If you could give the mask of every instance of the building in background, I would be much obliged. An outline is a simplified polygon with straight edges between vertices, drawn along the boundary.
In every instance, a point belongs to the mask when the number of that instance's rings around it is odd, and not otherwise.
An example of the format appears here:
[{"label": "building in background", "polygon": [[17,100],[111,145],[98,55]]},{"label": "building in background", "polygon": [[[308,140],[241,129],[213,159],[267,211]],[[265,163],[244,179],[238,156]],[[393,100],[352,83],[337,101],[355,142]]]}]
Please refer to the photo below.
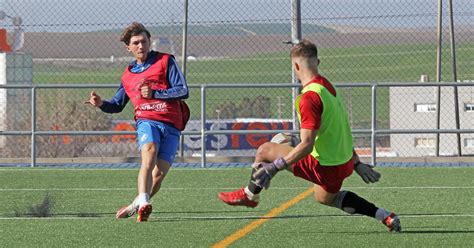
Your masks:
[{"label": "building in background", "polygon": [[[390,129],[436,129],[437,117],[437,93],[438,87],[390,87]],[[404,157],[433,156],[436,152],[436,134],[391,134],[391,150],[399,156]],[[460,129],[472,129],[474,126],[474,87],[458,87]],[[453,87],[441,87],[440,118],[440,129],[456,129],[454,91]],[[440,134],[439,153],[442,156],[450,156],[457,155],[457,134]],[[462,154],[473,154],[474,150],[474,134],[461,134],[461,146]]]}]

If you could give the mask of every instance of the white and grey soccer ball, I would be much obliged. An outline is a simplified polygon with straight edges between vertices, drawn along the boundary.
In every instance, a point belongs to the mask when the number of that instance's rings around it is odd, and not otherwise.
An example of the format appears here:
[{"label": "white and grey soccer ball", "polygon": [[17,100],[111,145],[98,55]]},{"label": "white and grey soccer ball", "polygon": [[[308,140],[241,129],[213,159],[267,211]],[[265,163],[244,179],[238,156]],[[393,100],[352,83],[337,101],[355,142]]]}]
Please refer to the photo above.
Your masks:
[{"label": "white and grey soccer ball", "polygon": [[280,144],[291,146],[292,146],[292,142],[293,136],[289,133],[279,133],[274,136],[273,137],[270,142]]}]

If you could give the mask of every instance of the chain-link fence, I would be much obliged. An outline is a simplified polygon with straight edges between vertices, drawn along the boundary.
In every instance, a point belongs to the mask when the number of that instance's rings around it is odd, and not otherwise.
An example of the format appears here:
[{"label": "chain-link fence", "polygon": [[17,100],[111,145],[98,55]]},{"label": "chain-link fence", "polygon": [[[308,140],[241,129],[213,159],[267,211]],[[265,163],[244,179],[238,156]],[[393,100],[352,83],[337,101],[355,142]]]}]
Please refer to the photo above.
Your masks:
[{"label": "chain-link fence", "polygon": [[[186,65],[185,75],[189,85],[224,83],[234,84],[289,83],[292,79],[288,40],[292,40],[293,2],[301,2],[301,35],[318,45],[321,62],[319,71],[333,83],[362,82],[415,82],[424,74],[432,81],[453,81],[453,57],[451,52],[449,6],[447,0],[441,1],[441,72],[437,73],[438,25],[438,1],[418,0],[291,1],[287,0],[200,0],[188,2],[187,36],[183,38],[183,32],[186,1],[158,0],[100,0],[39,0],[21,1],[5,0],[0,3],[0,28],[6,29],[6,44],[23,56],[7,66],[8,84],[76,84],[119,83],[123,68],[133,59],[119,40],[120,32],[133,21],[140,21],[152,32],[152,49],[175,54],[180,66]],[[240,128],[244,130],[256,122],[265,123],[263,128],[293,128],[292,93],[289,89],[214,89],[209,92],[206,113],[211,128]],[[133,130],[132,109],[129,105],[121,114],[106,115],[81,103],[88,98],[90,89],[63,90],[43,89],[38,92],[38,130]],[[44,137],[38,150],[39,155],[44,157],[101,156],[137,156],[134,137],[129,136],[85,137],[79,143],[79,137]],[[456,59],[456,79],[460,81],[474,81],[474,3],[470,0],[458,0],[453,3],[453,16]],[[29,89],[0,90],[4,96],[0,115],[5,116],[0,126],[2,130],[29,130],[30,112]],[[370,88],[342,88],[353,129],[370,129]],[[389,89],[379,89],[377,125],[381,128],[393,127],[392,117],[403,120],[406,114],[391,111],[390,105],[394,100]],[[211,137],[210,148],[218,154],[235,156],[252,154],[254,147],[245,143],[224,143],[230,136]],[[0,149],[2,157],[28,157],[29,137],[0,136],[0,140],[9,140]],[[200,114],[200,94],[198,88],[191,88],[188,101],[192,114],[188,129],[197,131]],[[194,137],[184,137],[184,151],[187,156],[198,150]],[[370,135],[355,135],[358,148],[368,146]],[[473,102],[472,89],[462,93],[468,100],[460,102],[460,111]],[[380,146],[389,149],[392,140],[400,136],[387,136],[379,138]],[[97,89],[98,94],[106,98],[113,96],[114,89]],[[436,103],[436,95],[428,99],[421,95],[427,104]],[[462,122],[461,129],[474,126],[469,120]],[[259,142],[267,141],[271,135],[254,137]],[[24,70],[15,76],[8,66]],[[429,118],[420,118],[420,122],[431,122]],[[229,147],[229,153],[222,152]]]}]

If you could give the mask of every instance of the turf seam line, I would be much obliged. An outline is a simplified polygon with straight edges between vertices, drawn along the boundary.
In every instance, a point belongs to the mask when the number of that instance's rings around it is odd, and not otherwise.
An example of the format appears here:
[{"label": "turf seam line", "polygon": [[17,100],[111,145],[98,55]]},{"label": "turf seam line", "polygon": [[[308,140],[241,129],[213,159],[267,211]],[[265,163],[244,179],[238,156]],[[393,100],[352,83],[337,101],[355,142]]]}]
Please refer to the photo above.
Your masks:
[{"label": "turf seam line", "polygon": [[[111,191],[132,190],[136,190],[136,188],[0,188],[0,192],[3,191]],[[343,187],[349,189],[369,189],[373,190],[396,189],[474,189],[474,186],[379,186],[356,186],[350,187]],[[162,188],[161,190],[169,191],[178,190],[229,190],[234,188],[207,187],[200,188],[192,187],[194,188],[179,187],[174,188]],[[273,187],[272,190],[288,190],[301,189],[305,189],[308,187]]]},{"label": "turf seam line", "polygon": [[[224,216],[191,216],[185,217],[181,216],[159,217],[150,217],[149,220],[159,221],[162,220],[221,220],[254,219],[259,219],[263,218],[272,219],[265,216],[249,215],[251,216],[234,216],[230,217]],[[110,214],[110,216],[86,217],[77,217],[73,216],[59,217],[53,215],[52,217],[0,217],[0,221],[13,220],[109,220],[116,221],[114,214]],[[470,218],[474,217],[474,214],[409,214],[398,214],[402,219],[411,218]],[[314,216],[320,218],[368,218],[363,215],[350,215],[340,214],[342,215],[320,216]]]},{"label": "turf seam line", "polygon": [[226,247],[238,240],[242,238],[246,235],[253,230],[257,228],[272,218],[277,216],[283,212],[290,207],[296,204],[307,197],[313,193],[313,188],[310,188],[288,201],[282,204],[278,207],[273,209],[269,212],[259,219],[254,221],[220,241],[212,246],[214,248],[219,248]]}]

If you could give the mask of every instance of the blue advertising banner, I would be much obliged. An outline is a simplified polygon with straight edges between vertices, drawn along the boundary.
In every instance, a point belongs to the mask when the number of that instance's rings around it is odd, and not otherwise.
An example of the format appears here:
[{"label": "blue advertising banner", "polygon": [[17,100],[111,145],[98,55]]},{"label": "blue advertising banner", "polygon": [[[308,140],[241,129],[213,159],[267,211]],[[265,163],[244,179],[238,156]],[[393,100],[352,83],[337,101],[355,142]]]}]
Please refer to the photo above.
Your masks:
[{"label": "blue advertising banner", "polygon": [[[217,135],[208,135],[206,141],[206,150],[222,150],[257,149],[262,144],[270,141],[274,134],[230,134],[228,135],[221,134]],[[206,123],[206,129],[209,130],[292,130],[293,126],[291,121],[287,120],[252,119],[248,120],[244,119],[242,120],[219,120],[221,121],[211,120]],[[184,144],[186,149],[201,149],[201,135],[186,135],[184,138]],[[200,131],[201,127],[201,123],[197,120],[193,120],[188,123],[186,131]]]}]

